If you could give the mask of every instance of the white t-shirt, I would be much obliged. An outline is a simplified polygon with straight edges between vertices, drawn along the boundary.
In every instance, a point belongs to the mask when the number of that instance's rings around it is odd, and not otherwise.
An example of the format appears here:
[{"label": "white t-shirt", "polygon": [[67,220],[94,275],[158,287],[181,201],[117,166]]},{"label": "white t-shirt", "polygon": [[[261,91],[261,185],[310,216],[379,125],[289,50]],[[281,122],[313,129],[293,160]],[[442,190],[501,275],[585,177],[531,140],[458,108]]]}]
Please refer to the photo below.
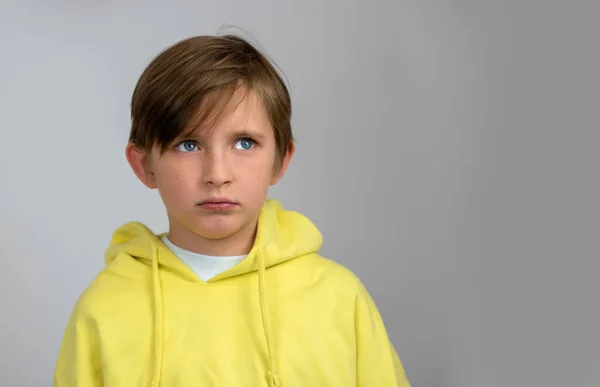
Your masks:
[{"label": "white t-shirt", "polygon": [[205,282],[217,275],[233,267],[242,261],[247,255],[237,256],[209,256],[196,253],[186,250],[174,245],[166,236],[161,237],[164,244],[187,266],[202,280]]}]

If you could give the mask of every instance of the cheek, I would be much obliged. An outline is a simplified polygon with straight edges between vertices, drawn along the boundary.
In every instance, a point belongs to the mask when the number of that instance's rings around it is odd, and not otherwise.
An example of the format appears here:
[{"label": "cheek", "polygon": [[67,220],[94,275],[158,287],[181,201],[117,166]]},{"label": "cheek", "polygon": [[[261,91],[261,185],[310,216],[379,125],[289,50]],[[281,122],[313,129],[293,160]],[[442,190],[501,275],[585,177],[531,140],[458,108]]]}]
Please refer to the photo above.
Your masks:
[{"label": "cheek", "polygon": [[241,175],[245,181],[251,181],[255,184],[269,184],[270,181],[273,175],[273,164],[267,159],[260,159],[255,162],[246,164],[240,169]]},{"label": "cheek", "polygon": [[193,178],[189,170],[181,166],[166,166],[157,171],[157,182],[159,190],[163,196],[169,196],[167,197],[177,198],[185,196],[189,189],[187,188],[191,186]]},{"label": "cheek", "polygon": [[248,195],[247,199],[260,202],[267,193],[272,177],[272,166],[264,162],[259,163],[249,163],[238,169],[236,174],[237,190],[244,192]]}]

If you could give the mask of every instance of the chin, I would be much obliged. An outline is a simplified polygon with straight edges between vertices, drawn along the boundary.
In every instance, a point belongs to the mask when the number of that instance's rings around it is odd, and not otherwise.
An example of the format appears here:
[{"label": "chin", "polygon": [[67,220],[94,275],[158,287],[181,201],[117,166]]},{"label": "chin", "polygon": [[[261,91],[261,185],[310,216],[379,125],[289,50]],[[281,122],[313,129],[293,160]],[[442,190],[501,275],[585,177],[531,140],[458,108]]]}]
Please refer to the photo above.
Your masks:
[{"label": "chin", "polygon": [[209,230],[201,229],[196,232],[196,234],[202,237],[202,238],[214,240],[222,240],[227,238],[234,234],[234,232],[230,232],[223,230]]},{"label": "chin", "polygon": [[207,239],[224,239],[229,237],[237,232],[241,227],[230,220],[212,219],[213,220],[204,221],[199,224],[197,224],[194,231],[200,236]]}]

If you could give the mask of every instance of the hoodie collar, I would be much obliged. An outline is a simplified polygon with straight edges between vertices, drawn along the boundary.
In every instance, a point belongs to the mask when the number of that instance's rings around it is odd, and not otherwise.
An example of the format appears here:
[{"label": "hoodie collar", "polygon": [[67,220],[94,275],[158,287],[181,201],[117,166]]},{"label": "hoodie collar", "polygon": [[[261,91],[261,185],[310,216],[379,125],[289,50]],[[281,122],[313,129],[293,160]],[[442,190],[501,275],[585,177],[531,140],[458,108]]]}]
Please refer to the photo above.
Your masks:
[{"label": "hoodie collar", "polygon": [[[212,278],[209,282],[214,282],[220,280],[257,271],[257,255],[261,254],[266,269],[267,268],[304,255],[317,252],[322,246],[322,235],[313,223],[303,215],[297,212],[283,209],[279,202],[273,199],[268,199],[264,204],[259,215],[256,237],[253,247],[246,258],[236,266]],[[105,261],[107,265],[120,254],[124,253],[150,265],[152,261],[153,254],[157,254],[158,264],[161,269],[172,272],[189,281],[198,282],[198,278],[187,266],[176,257],[160,239],[165,234],[156,234],[143,224],[138,222],[130,222],[117,229],[113,234],[110,244],[105,253]]]}]

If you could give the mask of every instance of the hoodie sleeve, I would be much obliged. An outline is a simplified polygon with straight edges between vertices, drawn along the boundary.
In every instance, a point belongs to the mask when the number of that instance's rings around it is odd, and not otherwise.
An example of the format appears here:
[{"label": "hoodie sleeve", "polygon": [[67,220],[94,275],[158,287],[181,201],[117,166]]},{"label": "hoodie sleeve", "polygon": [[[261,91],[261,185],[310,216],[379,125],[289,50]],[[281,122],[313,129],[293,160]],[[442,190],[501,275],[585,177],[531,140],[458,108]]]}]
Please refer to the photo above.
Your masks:
[{"label": "hoodie sleeve", "polygon": [[357,387],[410,387],[405,371],[394,347],[389,338],[381,316],[374,302],[366,289],[362,285],[356,299],[355,314],[355,328],[357,351]]},{"label": "hoodie sleeve", "polygon": [[102,387],[103,381],[98,337],[93,318],[82,310],[80,301],[74,310],[67,325],[60,349],[56,365],[52,387],[76,387],[80,386],[93,387]]}]

